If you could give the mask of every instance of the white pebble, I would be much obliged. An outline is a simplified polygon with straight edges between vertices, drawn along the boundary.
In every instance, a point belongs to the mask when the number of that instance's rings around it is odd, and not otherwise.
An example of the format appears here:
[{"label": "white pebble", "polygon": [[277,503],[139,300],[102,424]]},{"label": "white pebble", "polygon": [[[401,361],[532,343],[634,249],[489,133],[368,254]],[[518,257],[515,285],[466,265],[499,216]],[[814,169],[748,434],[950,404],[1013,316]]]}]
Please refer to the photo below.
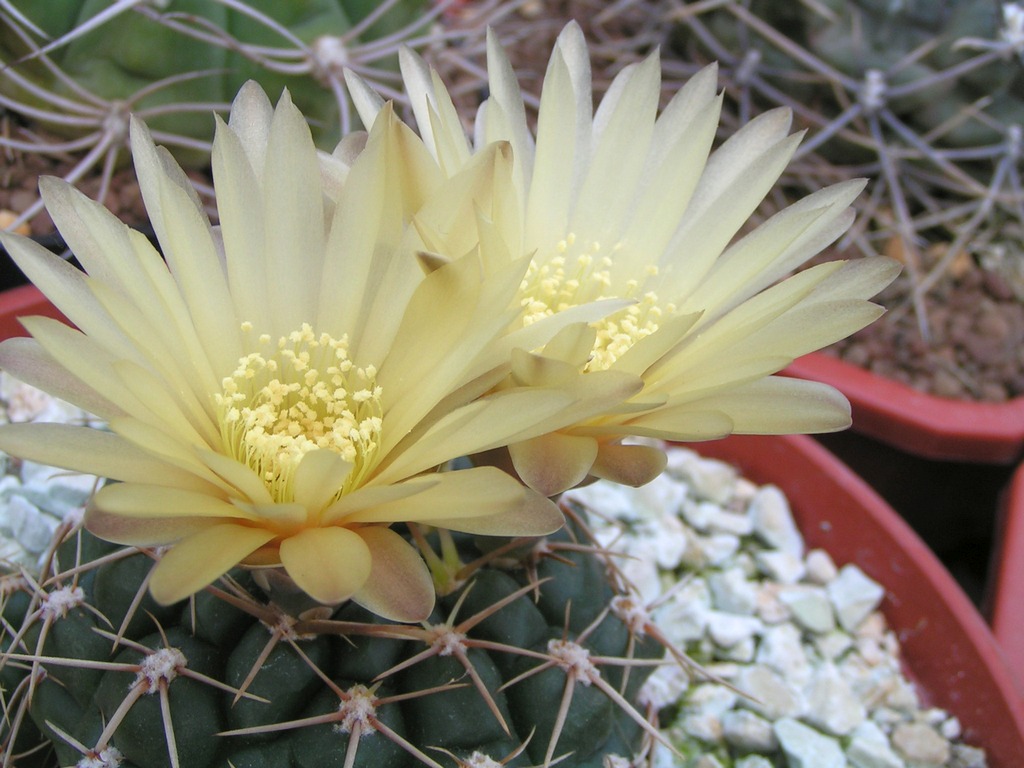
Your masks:
[{"label": "white pebble", "polygon": [[848,631],[852,631],[880,605],[885,593],[884,588],[868,577],[855,564],[849,564],[842,567],[837,577],[828,584],[826,588],[840,625]]},{"label": "white pebble", "polygon": [[684,521],[696,531],[706,533],[709,529],[712,517],[722,510],[718,505],[707,501],[696,501],[692,499],[687,499],[681,504],[680,513]]},{"label": "white pebble", "polygon": [[738,694],[730,689],[713,682],[706,682],[698,685],[693,689],[687,701],[689,707],[701,710],[718,718],[735,706],[739,698]]},{"label": "white pebble", "polygon": [[809,680],[812,672],[812,665],[803,648],[801,633],[798,627],[790,623],[767,627],[763,634],[756,658],[757,662],[772,668],[785,678],[792,686],[801,687]]},{"label": "white pebble", "polygon": [[698,545],[708,566],[717,566],[724,563],[738,551],[741,542],[740,538],[730,534],[715,534],[710,536],[698,538]]},{"label": "white pebble", "polygon": [[754,584],[746,579],[746,575],[740,567],[734,567],[719,572],[715,572],[709,575],[708,582],[711,592],[714,606],[720,611],[748,616],[753,615],[757,602],[757,590]]},{"label": "white pebble", "polygon": [[686,466],[686,473],[691,485],[696,496],[721,504],[727,503],[733,494],[737,475],[736,469],[729,464],[711,459],[699,458]]},{"label": "white pebble", "polygon": [[806,577],[808,581],[821,585],[825,585],[832,581],[838,574],[838,570],[830,555],[826,551],[819,549],[813,549],[808,552],[805,559]]},{"label": "white pebble", "polygon": [[651,705],[656,711],[678,701],[690,686],[690,674],[679,665],[667,664],[656,668],[644,683],[638,695],[638,699],[642,705]]},{"label": "white pebble", "polygon": [[905,768],[905,762],[892,750],[887,736],[874,722],[867,720],[858,725],[852,734],[847,749],[847,757],[855,768]]},{"label": "white pebble", "polygon": [[839,742],[792,718],[783,718],[774,723],[774,730],[777,738],[791,768],[847,768],[847,762]]},{"label": "white pebble", "polygon": [[720,741],[722,737],[722,725],[719,717],[713,714],[702,711],[684,715],[681,722],[684,732],[694,738],[709,744],[714,744]]},{"label": "white pebble", "polygon": [[803,578],[807,572],[805,564],[801,559],[787,552],[779,551],[764,551],[756,553],[756,561],[759,571],[772,580],[784,584],[795,584]]},{"label": "white pebble", "polygon": [[828,634],[836,628],[834,613],[826,591],[821,587],[806,585],[792,585],[781,588],[778,595],[780,601],[788,608],[796,622],[804,629],[816,634]]},{"label": "white pebble", "polygon": [[778,594],[782,587],[774,582],[765,581],[761,585],[757,595],[756,615],[768,624],[777,624],[790,619],[791,615],[790,611],[780,600]]},{"label": "white pebble", "polygon": [[825,659],[834,661],[847,652],[853,646],[853,640],[848,634],[840,630],[835,630],[826,634],[813,636],[812,641],[819,654]]},{"label": "white pebble", "polygon": [[740,705],[757,713],[770,720],[775,720],[782,717],[798,717],[805,712],[805,702],[800,691],[793,688],[774,670],[761,664],[754,664],[740,670],[734,681],[739,691],[747,696],[739,699]]},{"label": "white pebble", "polygon": [[723,739],[731,746],[741,752],[746,753],[755,752],[763,754],[769,754],[778,750],[779,746],[770,722],[756,714],[747,710],[732,710],[723,714],[721,718]]},{"label": "white pebble", "polygon": [[[8,532],[10,537],[28,554],[37,555],[43,552],[49,544],[59,523],[58,519],[42,511],[20,494],[12,494],[6,502],[0,502],[0,530]],[[34,561],[35,557],[30,557],[29,561]]]},{"label": "white pebble", "polygon": [[753,522],[754,533],[768,546],[785,552],[802,559],[804,552],[804,544],[803,539],[792,517],[788,501],[779,489],[773,486],[765,486],[759,490],[751,500],[749,507],[749,513]]},{"label": "white pebble", "polygon": [[953,758],[953,764],[959,768],[987,768],[986,756],[983,749],[959,743],[953,745],[951,750]]},{"label": "white pebble", "polygon": [[668,600],[657,608],[654,615],[655,621],[671,642],[679,646],[699,640],[705,636],[711,605],[711,594],[706,582],[703,578],[695,578],[677,587],[674,587]]},{"label": "white pebble", "polygon": [[609,483],[596,483],[573,489],[565,493],[562,498],[567,501],[574,501],[604,518],[616,518],[621,520],[632,521],[638,518],[639,514],[632,503],[631,490],[626,486]]},{"label": "white pebble", "polygon": [[690,768],[726,768],[715,755],[709,754],[699,755],[690,765]]},{"label": "white pebble", "polygon": [[675,517],[680,508],[683,500],[686,496],[687,490],[664,473],[639,488],[629,488],[633,508],[638,512],[641,517],[650,520],[659,520],[669,516]]},{"label": "white pebble", "polygon": [[717,647],[714,652],[717,659],[729,662],[749,663],[754,660],[757,646],[756,641],[752,636],[741,640],[728,647]]},{"label": "white pebble", "polygon": [[729,648],[745,640],[749,640],[763,629],[763,624],[757,617],[738,615],[733,613],[718,611],[711,611],[708,615],[707,629],[709,637],[718,647]]},{"label": "white pebble", "polygon": [[67,470],[26,460],[21,463],[21,477],[23,485],[43,493],[51,493],[54,486],[75,491],[80,498],[85,499],[91,494],[97,481],[95,476],[71,472]]},{"label": "white pebble", "polygon": [[909,762],[926,766],[943,766],[950,760],[950,746],[947,740],[926,723],[901,723],[894,728],[892,735],[892,743],[896,750]]},{"label": "white pebble", "polygon": [[753,523],[749,515],[727,511],[718,507],[717,513],[711,514],[707,522],[708,530],[715,533],[724,533],[739,536],[747,536],[753,532]]},{"label": "white pebble", "polygon": [[952,716],[946,719],[940,724],[939,729],[940,734],[945,738],[949,740],[959,739],[962,735],[962,727],[958,717]]},{"label": "white pebble", "polygon": [[804,692],[808,707],[805,721],[831,735],[841,737],[849,734],[866,719],[866,710],[848,683],[840,674],[834,665],[826,664],[816,669]]}]

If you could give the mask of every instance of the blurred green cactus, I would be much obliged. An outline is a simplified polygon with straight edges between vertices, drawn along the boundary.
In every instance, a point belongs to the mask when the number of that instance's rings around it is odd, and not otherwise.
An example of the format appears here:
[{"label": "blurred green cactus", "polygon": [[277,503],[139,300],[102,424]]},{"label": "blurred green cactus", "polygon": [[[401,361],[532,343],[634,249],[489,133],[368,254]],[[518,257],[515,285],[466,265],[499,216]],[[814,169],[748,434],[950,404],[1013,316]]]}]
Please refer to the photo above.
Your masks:
[{"label": "blurred green cactus", "polygon": [[[924,338],[930,337],[925,297],[955,258],[965,253],[978,257],[986,248],[1017,238],[1024,221],[1024,187],[1021,183],[1021,128],[1024,118],[1024,4],[983,0],[807,0],[783,4],[770,0],[725,0],[716,3],[672,4],[669,44],[685,68],[712,59],[719,59],[738,125],[758,112],[781,105],[793,109],[797,124],[810,130],[784,183],[798,195],[845,177],[866,176],[876,179],[870,197],[862,201],[862,220],[851,236],[862,252],[885,251],[904,259],[914,289],[909,299]],[[930,244],[940,244],[944,255],[936,261],[922,256]]]},{"label": "blurred green cactus", "polygon": [[[423,31],[430,0],[405,0],[384,4],[355,0],[296,0],[292,2],[199,0],[143,1],[130,5],[104,0],[55,0],[43,4],[29,0],[10,0],[15,9],[50,40],[68,40],[45,54],[45,60],[33,57],[33,49],[46,48],[47,42],[8,15],[0,41],[0,56],[13,70],[44,90],[59,97],[76,98],[79,88],[110,103],[127,102],[156,83],[166,83],[133,102],[134,110],[185,104],[212,105],[226,103],[247,79],[257,79],[269,93],[277,93],[287,86],[299,107],[311,118],[318,138],[325,148],[337,140],[340,126],[338,92],[328,81],[335,73],[340,82],[340,64],[359,66],[358,47],[393,34],[405,39]],[[154,129],[197,139],[209,140],[209,122],[171,108],[149,120]],[[0,78],[0,92],[34,106],[46,106],[41,98],[7,78]],[[393,46],[374,53],[370,65],[388,70],[397,66]],[[318,55],[324,40],[337,41],[331,50],[337,61]],[[380,5],[390,6],[368,25],[360,24]],[[56,75],[54,66],[68,79]],[[279,60],[288,66],[274,66]]]}]

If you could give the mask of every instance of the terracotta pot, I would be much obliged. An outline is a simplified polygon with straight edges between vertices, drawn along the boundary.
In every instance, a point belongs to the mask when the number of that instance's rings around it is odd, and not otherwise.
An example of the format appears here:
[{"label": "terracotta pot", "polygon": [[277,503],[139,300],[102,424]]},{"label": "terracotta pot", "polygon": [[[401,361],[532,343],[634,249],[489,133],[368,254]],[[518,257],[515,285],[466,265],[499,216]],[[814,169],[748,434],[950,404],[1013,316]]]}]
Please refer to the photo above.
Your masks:
[{"label": "terracotta pot", "polygon": [[813,353],[796,360],[786,371],[787,375],[831,384],[844,393],[852,404],[855,430],[886,444],[928,459],[999,464],[1014,464],[1024,452],[1024,396],[1005,403],[980,403],[932,396],[822,353]]},{"label": "terracotta pot", "polygon": [[23,285],[0,292],[0,339],[29,335],[17,318],[26,316],[41,315],[58,319],[67,320],[34,285]]},{"label": "terracotta pot", "polygon": [[966,741],[987,750],[990,768],[1019,768],[1024,752],[1024,694],[1012,681],[1007,659],[979,613],[925,544],[869,486],[813,439],[805,436],[777,437],[736,436],[693,446],[702,454],[734,463],[754,482],[775,484],[789,497],[795,516],[809,546],[825,548],[839,564],[853,562],[888,590],[882,609],[899,638],[910,677],[918,683],[925,703],[947,709],[961,720]]},{"label": "terracotta pot", "polygon": [[993,562],[988,608],[994,635],[1006,652],[1019,685],[1024,687],[1024,463],[1016,471],[1005,493],[1001,507],[1001,519],[995,558]]}]

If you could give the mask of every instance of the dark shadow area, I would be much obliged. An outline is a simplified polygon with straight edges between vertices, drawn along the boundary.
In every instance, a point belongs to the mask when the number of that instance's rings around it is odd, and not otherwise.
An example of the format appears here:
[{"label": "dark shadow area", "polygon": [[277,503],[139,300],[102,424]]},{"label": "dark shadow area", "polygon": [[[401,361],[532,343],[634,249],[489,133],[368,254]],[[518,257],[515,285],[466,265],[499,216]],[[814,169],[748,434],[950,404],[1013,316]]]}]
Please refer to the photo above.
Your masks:
[{"label": "dark shadow area", "polygon": [[867,482],[902,516],[937,555],[974,603],[979,606],[983,604],[997,525],[1000,492],[1008,485],[1015,467],[927,460],[901,451],[851,431],[841,433],[817,436],[818,440]]}]

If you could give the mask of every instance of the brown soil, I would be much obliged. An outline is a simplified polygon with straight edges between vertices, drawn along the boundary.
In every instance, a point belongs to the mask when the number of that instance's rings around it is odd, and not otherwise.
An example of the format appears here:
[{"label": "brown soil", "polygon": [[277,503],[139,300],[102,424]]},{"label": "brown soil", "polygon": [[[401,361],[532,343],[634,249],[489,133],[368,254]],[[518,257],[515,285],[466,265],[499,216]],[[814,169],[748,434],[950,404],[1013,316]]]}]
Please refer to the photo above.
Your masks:
[{"label": "brown soil", "polygon": [[[0,157],[0,209],[20,214],[33,205],[38,198],[38,180],[41,175],[64,176],[75,164],[68,158],[9,151]],[[134,226],[144,225],[147,219],[138,186],[131,166],[115,172],[104,205],[124,221]],[[48,235],[54,231],[54,226],[45,209],[29,222],[32,236]],[[99,174],[90,174],[75,186],[94,199],[100,190]]]},{"label": "brown soil", "polygon": [[958,266],[954,265],[924,297],[921,311],[916,312],[909,306],[913,283],[906,271],[876,300],[890,310],[882,318],[858,333],[826,350],[851,363],[924,392],[942,397],[991,402],[1002,402],[1024,394],[1024,303],[1015,294],[1009,281],[996,271],[983,268],[965,257]]}]

